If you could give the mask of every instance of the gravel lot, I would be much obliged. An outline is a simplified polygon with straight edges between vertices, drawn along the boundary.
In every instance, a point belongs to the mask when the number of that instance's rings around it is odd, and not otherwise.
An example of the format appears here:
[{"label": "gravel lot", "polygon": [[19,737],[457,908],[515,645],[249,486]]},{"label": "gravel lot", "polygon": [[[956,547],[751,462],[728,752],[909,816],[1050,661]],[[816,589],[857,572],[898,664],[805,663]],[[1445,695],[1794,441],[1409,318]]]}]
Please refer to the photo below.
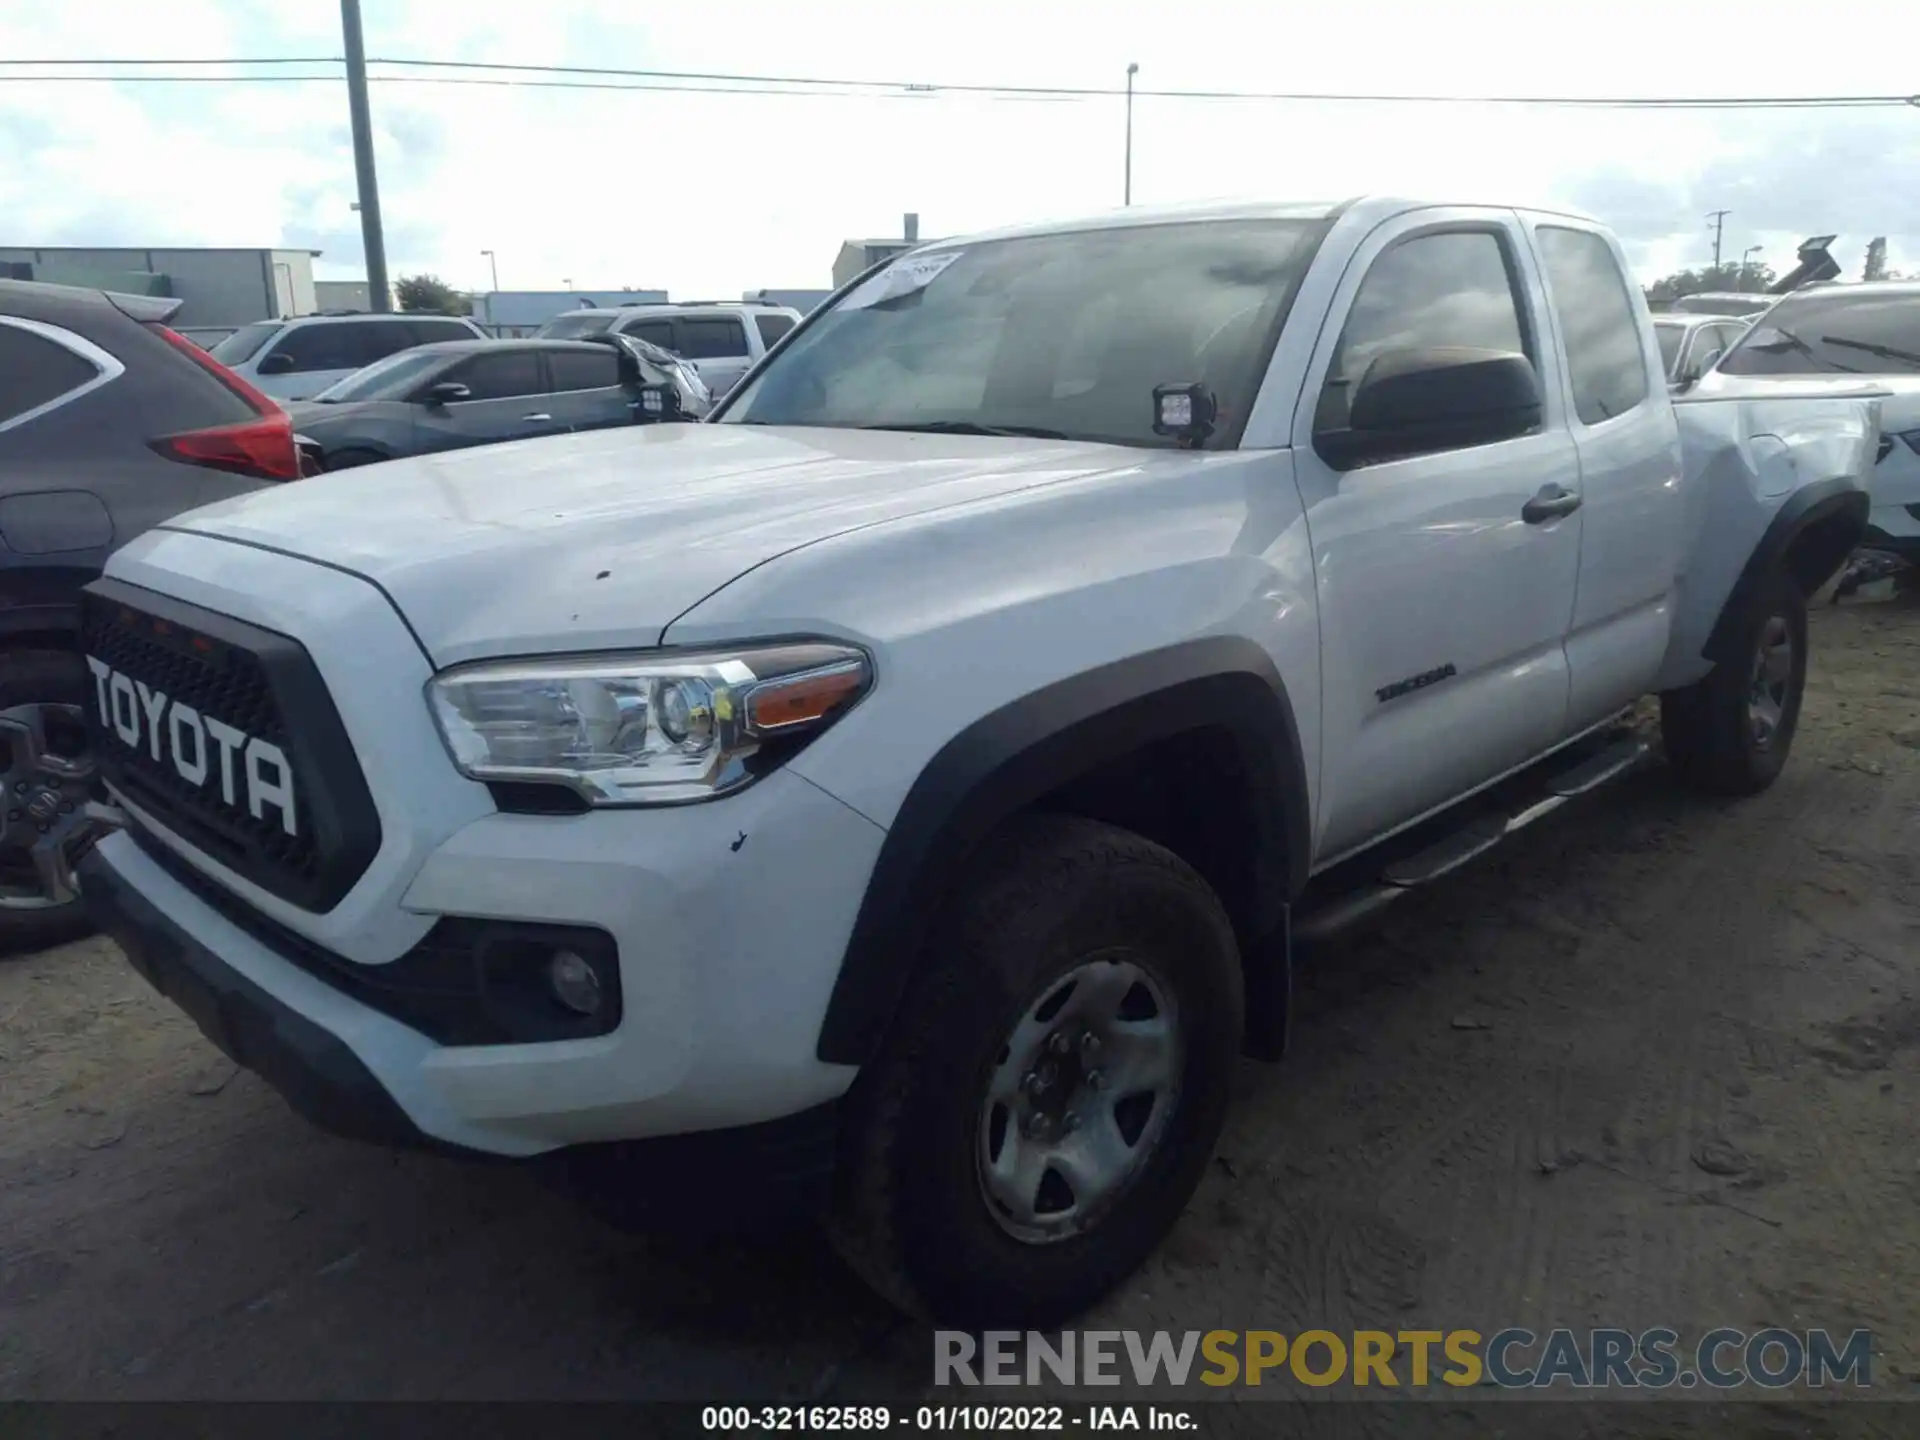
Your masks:
[{"label": "gravel lot", "polygon": [[[1288,1064],[1247,1066],[1221,1157],[1187,1217],[1149,1269],[1087,1324],[1115,1328],[1431,1328],[1576,1325],[1872,1328],[1879,1393],[1920,1397],[1920,752],[1920,594],[1816,612],[1809,696],[1792,764],[1768,795],[1731,807],[1678,795],[1658,769],[1548,819],[1524,840],[1398,908],[1376,932],[1313,959]],[[368,1150],[312,1132],[249,1074],[237,1074],[101,940],[0,963],[0,1398],[905,1398],[930,1379],[929,1339],[878,1305],[805,1233],[702,1242],[612,1234],[514,1172]],[[1375,1406],[1335,1406],[1312,1433],[1373,1433]],[[1879,1426],[1886,1407],[1856,1403],[1816,1424],[1821,1434]]]}]

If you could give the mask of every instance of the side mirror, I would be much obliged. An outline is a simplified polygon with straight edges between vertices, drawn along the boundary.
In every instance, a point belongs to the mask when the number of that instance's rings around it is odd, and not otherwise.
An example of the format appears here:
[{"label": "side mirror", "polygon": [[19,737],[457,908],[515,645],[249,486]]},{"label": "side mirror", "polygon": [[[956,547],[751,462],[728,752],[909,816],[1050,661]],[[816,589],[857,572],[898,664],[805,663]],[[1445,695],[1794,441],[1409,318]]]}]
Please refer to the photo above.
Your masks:
[{"label": "side mirror", "polygon": [[472,396],[469,387],[463,383],[455,381],[442,381],[429,386],[424,394],[424,402],[430,405],[443,405],[467,400]]},{"label": "side mirror", "polygon": [[664,384],[645,384],[638,387],[638,398],[634,406],[636,420],[640,423],[652,423],[682,419],[682,410],[679,392],[676,386]]},{"label": "side mirror", "polygon": [[1531,361],[1516,352],[1448,347],[1422,347],[1385,351],[1373,360],[1354,388],[1346,429],[1325,432],[1316,438],[1316,449],[1338,470],[1373,461],[1469,447],[1520,437],[1538,428],[1542,419],[1541,389]]},{"label": "side mirror", "polygon": [[277,352],[262,359],[256,367],[256,373],[262,375],[273,375],[291,373],[295,370],[295,361],[293,356],[285,352]]}]

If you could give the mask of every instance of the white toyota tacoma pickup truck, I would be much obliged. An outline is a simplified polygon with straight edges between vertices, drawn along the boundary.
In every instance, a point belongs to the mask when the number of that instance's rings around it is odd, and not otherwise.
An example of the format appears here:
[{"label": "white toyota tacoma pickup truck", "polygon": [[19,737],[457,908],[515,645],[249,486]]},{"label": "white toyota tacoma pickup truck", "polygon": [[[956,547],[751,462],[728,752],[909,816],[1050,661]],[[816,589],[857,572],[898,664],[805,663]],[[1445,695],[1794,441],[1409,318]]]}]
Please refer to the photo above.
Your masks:
[{"label": "white toyota tacoma pickup truck", "polygon": [[961,1323],[1046,1322],[1085,1306],[1141,1263],[1189,1201],[1221,1127],[1238,1055],[1280,1051],[1293,937],[1323,930],[1470,858],[1525,821],[1636,763],[1647,747],[1618,728],[1623,709],[1659,693],[1668,761],[1682,779],[1733,796],[1769,785],[1792,744],[1806,661],[1805,601],[1860,537],[1878,434],[1877,391],[1675,404],[1641,295],[1606,229],[1571,214],[1372,200],[1151,211],[934,243],[860,279],[784,338],[708,421],[526,441],[335,475],[186,514],[119,550],[84,606],[93,731],[110,796],[77,839],[84,899],[142,974],[314,1122],[353,1136],[526,1161],[599,1197],[665,1200],[714,1216],[788,1196],[817,1201],[851,1263],[899,1305]]}]

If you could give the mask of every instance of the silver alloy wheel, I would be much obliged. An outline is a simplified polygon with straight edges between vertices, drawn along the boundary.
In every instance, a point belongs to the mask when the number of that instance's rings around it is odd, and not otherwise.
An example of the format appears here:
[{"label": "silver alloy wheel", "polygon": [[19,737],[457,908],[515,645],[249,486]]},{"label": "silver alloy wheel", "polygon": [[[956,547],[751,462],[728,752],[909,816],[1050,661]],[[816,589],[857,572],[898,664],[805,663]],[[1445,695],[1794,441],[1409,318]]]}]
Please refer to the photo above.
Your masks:
[{"label": "silver alloy wheel", "polygon": [[1166,990],[1142,965],[1116,955],[1087,961],[1059,979],[1027,1010],[1003,1044],[979,1119],[978,1170],[983,1196],[1000,1227],[1018,1240],[1038,1244],[1070,1239],[1097,1222],[1141,1172],[1163,1137],[1177,1102],[1185,1049],[1179,1016]]},{"label": "silver alloy wheel", "polygon": [[1785,618],[1777,615],[1769,617],[1763,626],[1754,657],[1747,707],[1750,729],[1756,747],[1766,749],[1778,730],[1786,709],[1794,659],[1792,634]]},{"label": "silver alloy wheel", "polygon": [[[0,909],[35,910],[51,908],[73,900],[60,853],[90,824],[84,812],[96,778],[96,764],[84,744],[84,720],[79,706],[63,704],[26,704],[0,711],[0,742],[5,762],[0,778],[4,809],[0,809]],[[50,727],[61,740],[77,740],[81,743],[56,746],[49,737]]]}]

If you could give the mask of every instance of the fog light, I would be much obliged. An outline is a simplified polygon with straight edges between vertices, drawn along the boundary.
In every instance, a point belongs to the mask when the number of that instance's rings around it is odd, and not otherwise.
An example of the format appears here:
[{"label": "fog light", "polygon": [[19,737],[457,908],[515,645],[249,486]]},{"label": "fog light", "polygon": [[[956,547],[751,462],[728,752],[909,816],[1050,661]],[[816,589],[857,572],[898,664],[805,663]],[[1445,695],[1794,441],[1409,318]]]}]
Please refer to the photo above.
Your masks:
[{"label": "fog light", "polygon": [[598,975],[588,961],[572,951],[559,951],[553,955],[548,966],[548,981],[555,998],[568,1009],[582,1016],[590,1016],[598,1012],[603,1001]]}]

